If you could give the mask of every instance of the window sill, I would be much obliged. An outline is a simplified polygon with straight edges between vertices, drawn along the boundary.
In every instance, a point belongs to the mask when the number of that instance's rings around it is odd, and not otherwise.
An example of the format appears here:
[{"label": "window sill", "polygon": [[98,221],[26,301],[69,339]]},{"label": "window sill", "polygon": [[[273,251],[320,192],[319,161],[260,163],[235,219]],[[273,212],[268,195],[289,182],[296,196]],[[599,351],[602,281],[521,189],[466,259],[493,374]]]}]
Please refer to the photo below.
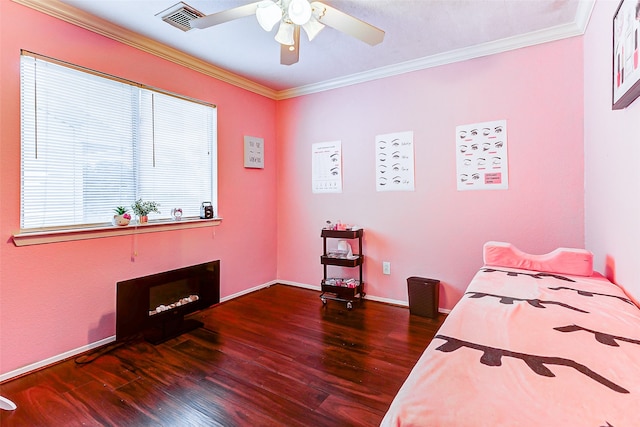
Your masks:
[{"label": "window sill", "polygon": [[133,224],[126,226],[115,226],[111,225],[88,228],[44,231],[22,231],[13,235],[13,242],[17,247],[43,244],[110,237],[137,234],[159,232],[193,228],[199,228],[216,226],[221,223],[222,218],[204,219],[197,218],[191,219],[186,218],[179,221],[167,220],[163,220],[155,221],[144,224]]}]

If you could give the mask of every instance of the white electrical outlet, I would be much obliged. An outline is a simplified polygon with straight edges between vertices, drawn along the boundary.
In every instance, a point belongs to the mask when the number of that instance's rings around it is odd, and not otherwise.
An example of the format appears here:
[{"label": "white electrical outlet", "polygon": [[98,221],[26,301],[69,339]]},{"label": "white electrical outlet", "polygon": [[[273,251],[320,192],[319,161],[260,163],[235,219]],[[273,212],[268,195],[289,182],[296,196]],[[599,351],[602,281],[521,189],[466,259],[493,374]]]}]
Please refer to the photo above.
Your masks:
[{"label": "white electrical outlet", "polygon": [[388,275],[390,275],[390,262],[386,261],[383,261],[382,265],[383,269],[383,274]]}]

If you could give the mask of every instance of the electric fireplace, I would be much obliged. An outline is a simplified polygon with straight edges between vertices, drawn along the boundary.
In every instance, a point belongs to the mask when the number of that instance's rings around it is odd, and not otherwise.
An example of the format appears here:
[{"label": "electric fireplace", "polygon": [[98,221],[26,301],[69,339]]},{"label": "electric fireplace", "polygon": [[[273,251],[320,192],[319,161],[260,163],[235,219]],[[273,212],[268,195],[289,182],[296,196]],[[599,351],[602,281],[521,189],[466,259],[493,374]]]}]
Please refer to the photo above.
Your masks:
[{"label": "electric fireplace", "polygon": [[157,344],[199,327],[203,326],[202,322],[184,317],[220,302],[220,260],[209,262],[151,275],[119,282],[117,283],[116,320],[116,341],[122,341],[142,333],[147,341]]}]

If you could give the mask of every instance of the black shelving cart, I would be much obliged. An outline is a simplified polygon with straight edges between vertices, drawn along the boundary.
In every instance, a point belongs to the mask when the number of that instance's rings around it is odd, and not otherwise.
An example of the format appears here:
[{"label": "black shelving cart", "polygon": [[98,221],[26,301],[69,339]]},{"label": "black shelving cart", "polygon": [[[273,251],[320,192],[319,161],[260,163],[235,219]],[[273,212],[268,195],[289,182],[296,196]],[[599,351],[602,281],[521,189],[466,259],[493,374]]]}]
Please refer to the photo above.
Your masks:
[{"label": "black shelving cart", "polygon": [[[365,295],[364,289],[363,272],[363,267],[364,257],[362,249],[362,245],[363,229],[333,230],[327,229],[323,229],[321,235],[323,242],[323,253],[321,257],[321,262],[324,272],[321,287],[322,292],[320,298],[324,306],[330,300],[345,302],[347,309],[351,310],[355,301],[362,301]],[[327,239],[357,240],[358,244],[358,251],[350,256],[343,254],[338,254],[327,252]],[[358,268],[358,278],[328,278],[328,266],[332,266],[352,268]]]}]

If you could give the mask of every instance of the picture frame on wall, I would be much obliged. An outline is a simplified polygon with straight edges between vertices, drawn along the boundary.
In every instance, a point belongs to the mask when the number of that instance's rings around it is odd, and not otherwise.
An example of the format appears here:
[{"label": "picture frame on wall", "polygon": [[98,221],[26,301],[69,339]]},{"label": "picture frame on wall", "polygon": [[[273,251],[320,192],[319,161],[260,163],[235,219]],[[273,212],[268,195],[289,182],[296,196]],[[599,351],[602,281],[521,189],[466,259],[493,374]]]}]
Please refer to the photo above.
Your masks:
[{"label": "picture frame on wall", "polygon": [[244,168],[264,169],[264,139],[262,138],[251,136],[244,136]]},{"label": "picture frame on wall", "polygon": [[619,5],[614,15],[613,22],[613,61],[612,110],[626,109],[640,94],[640,60],[639,56],[640,38],[640,0],[622,0]]}]

